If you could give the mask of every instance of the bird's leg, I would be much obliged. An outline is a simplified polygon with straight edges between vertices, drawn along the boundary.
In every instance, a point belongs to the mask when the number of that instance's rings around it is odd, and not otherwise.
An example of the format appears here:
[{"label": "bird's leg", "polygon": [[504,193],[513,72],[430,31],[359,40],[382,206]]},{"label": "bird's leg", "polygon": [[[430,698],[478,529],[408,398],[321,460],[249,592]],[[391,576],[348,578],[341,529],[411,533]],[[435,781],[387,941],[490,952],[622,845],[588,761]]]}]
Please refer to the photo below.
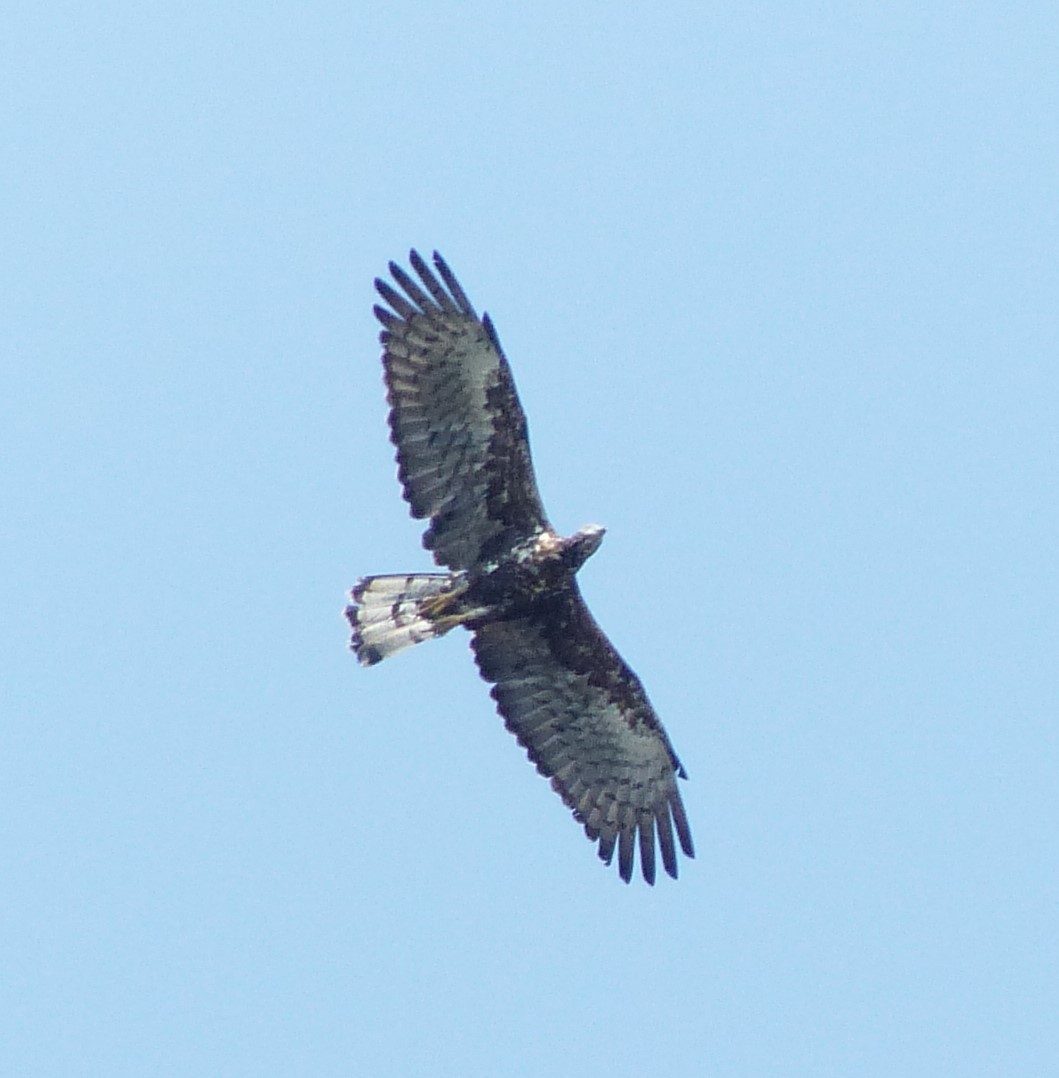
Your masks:
[{"label": "bird's leg", "polygon": [[461,601],[471,586],[466,575],[463,574],[453,582],[453,586],[440,594],[423,601],[420,607],[420,615],[430,620],[440,633],[444,633],[459,625],[464,625],[489,613],[489,607],[480,604],[466,605]]}]

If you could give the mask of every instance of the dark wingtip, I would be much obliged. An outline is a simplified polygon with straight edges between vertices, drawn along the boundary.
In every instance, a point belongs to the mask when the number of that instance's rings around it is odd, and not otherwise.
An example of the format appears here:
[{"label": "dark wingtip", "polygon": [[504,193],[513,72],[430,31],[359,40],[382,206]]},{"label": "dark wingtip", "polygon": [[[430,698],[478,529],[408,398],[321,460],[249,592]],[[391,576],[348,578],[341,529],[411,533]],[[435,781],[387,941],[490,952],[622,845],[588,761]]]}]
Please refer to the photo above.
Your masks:
[{"label": "dark wingtip", "polygon": [[473,317],[477,317],[475,310],[469,299],[445,260],[436,249],[433,253],[433,262],[444,283],[448,289],[459,310],[463,313]]},{"label": "dark wingtip", "polygon": [[642,819],[639,826],[640,846],[640,859],[642,876],[649,885],[654,885],[656,873],[656,865],[654,839],[654,826],[653,817],[648,815],[646,819]]},{"label": "dark wingtip", "polygon": [[490,341],[493,346],[498,352],[502,352],[502,347],[500,344],[498,335],[493,322],[489,315],[486,311],[482,316],[481,320]]},{"label": "dark wingtip", "polygon": [[617,839],[617,832],[604,832],[599,839],[598,856],[603,863],[608,866],[612,863],[613,854]]},{"label": "dark wingtip", "polygon": [[634,864],[634,839],[632,831],[625,824],[619,833],[619,844],[618,848],[619,864],[619,872],[622,878],[626,883],[630,882]]}]

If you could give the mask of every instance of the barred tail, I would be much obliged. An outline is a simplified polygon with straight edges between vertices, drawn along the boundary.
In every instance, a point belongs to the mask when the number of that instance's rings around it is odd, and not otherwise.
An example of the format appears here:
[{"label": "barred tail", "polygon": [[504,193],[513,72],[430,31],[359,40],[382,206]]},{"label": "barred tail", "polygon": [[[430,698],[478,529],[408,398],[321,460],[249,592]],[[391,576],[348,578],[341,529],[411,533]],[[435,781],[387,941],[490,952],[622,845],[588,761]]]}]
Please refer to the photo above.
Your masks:
[{"label": "barred tail", "polygon": [[345,612],[352,628],[351,647],[362,665],[372,665],[410,646],[443,634],[465,619],[454,611],[454,604],[466,589],[462,574],[400,574],[365,577],[359,580],[351,593],[352,603]]}]

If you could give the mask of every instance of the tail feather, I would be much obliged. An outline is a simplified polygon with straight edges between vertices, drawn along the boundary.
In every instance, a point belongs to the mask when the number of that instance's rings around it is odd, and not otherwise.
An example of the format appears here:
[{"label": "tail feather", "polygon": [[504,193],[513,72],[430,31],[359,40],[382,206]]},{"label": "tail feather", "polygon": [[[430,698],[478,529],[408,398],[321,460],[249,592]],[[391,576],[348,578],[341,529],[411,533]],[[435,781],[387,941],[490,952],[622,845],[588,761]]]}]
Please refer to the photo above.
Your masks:
[{"label": "tail feather", "polygon": [[398,574],[366,577],[358,581],[351,593],[352,602],[345,612],[352,628],[351,646],[362,665],[372,665],[410,646],[443,634],[465,619],[453,613],[453,605],[466,588],[461,576],[453,574]]}]

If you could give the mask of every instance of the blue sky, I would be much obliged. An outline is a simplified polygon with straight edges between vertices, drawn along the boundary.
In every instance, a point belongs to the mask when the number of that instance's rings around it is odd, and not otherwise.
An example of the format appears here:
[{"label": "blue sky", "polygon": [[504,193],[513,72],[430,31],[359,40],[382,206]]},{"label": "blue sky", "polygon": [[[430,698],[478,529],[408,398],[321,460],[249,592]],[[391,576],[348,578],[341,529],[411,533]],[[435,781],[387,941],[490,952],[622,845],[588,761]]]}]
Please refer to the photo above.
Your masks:
[{"label": "blue sky", "polygon": [[[1059,1068],[1057,764],[1059,273],[1059,17],[1053,4],[558,4],[14,5],[0,43],[5,158],[0,273],[3,723],[0,728],[0,1070],[21,1075],[1041,1074]],[[592,610],[645,683],[691,776],[683,788],[699,856],[652,889],[609,872],[498,720],[460,633],[365,671],[347,653],[343,593],[360,574],[429,567],[398,491],[386,428],[370,281],[411,246],[443,251],[479,309],[492,313],[521,389],[547,509],[562,531],[598,520],[609,534],[581,577]]]}]

